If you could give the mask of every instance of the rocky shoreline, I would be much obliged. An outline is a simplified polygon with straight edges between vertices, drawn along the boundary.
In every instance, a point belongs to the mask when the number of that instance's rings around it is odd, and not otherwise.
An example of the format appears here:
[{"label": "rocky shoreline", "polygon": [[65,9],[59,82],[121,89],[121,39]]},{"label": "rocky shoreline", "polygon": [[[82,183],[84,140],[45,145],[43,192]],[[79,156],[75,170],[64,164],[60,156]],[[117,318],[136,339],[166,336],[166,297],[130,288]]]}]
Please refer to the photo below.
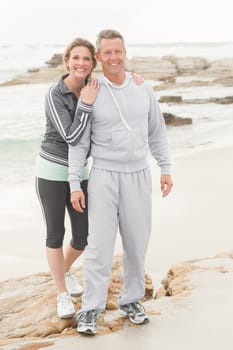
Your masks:
[{"label": "rocky shoreline", "polygon": [[[13,344],[17,344],[26,340],[28,342],[43,339],[47,341],[52,338],[73,335],[77,335],[76,329],[76,321],[75,317],[68,319],[59,319],[56,312],[56,291],[50,273],[41,273],[33,275],[9,280],[0,283],[1,302],[0,311],[0,347],[6,345]],[[122,256],[119,255],[114,258],[108,293],[108,297],[105,315],[99,318],[100,330],[99,334],[102,335],[117,331],[123,328],[126,321],[125,317],[115,316],[118,306],[118,300],[123,284],[123,275]],[[144,301],[153,299],[154,292],[151,278],[145,273],[145,292]],[[73,275],[81,282],[83,278],[81,268],[72,268]],[[81,306],[81,297],[72,298],[77,311]],[[113,318],[107,317],[112,314]]]},{"label": "rocky shoreline", "polygon": [[[229,58],[212,61],[202,57],[187,57],[166,56],[162,57],[133,57],[127,60],[126,65],[126,70],[140,74],[146,79],[153,80],[160,82],[160,84],[156,86],[156,90],[173,87],[175,85],[180,87],[193,85],[198,86],[205,86],[219,84],[225,86],[233,86],[233,58]],[[45,62],[47,66],[30,69],[23,74],[18,75],[9,81],[1,83],[0,86],[8,86],[20,84],[44,83],[56,81],[64,72],[64,68],[61,54],[55,54],[51,59]],[[94,76],[97,76],[102,73],[100,64],[98,64],[94,72]],[[180,77],[190,77],[190,81],[181,83],[176,80]]]},{"label": "rocky shoreline", "polygon": [[[233,87],[233,58],[228,58],[219,60],[211,61],[203,57],[187,57],[166,56],[162,57],[134,57],[126,61],[126,70],[142,75],[146,79],[155,81],[154,91],[168,90],[181,88],[186,89],[192,87],[208,87],[212,86]],[[64,72],[64,67],[62,61],[62,54],[55,54],[51,59],[46,62],[46,66],[39,68],[30,69],[23,74],[18,75],[11,80],[0,84],[0,87],[17,85],[22,84],[30,84],[51,83],[57,81]],[[170,95],[160,97],[160,103],[187,104],[202,104],[206,103],[229,104],[233,104],[233,95],[229,96],[206,99],[199,99],[185,100],[180,96],[171,96]],[[192,124],[192,119],[188,118],[183,118],[169,114],[169,115],[164,114],[165,121],[167,125],[176,126],[188,124]],[[102,72],[100,64],[98,64],[93,74],[94,77],[98,77]]]},{"label": "rocky shoreline", "polygon": [[[79,343],[75,318],[60,320],[56,314],[56,294],[52,279],[49,273],[42,273],[11,280],[0,283],[1,298],[0,321],[1,348],[9,345],[16,346],[20,350],[35,350],[40,348],[53,346],[61,339],[68,339],[72,336]],[[154,292],[151,278],[146,274],[145,279],[146,290],[144,300],[150,317],[156,316],[161,318],[162,313],[166,314],[174,308],[186,305],[190,308],[191,302],[199,309],[208,294],[214,293],[213,289],[209,290],[206,281],[212,282],[212,288],[216,288],[212,281],[213,277],[215,285],[223,283],[221,275],[225,275],[225,285],[232,280],[233,254],[229,252],[220,254],[214,257],[193,260],[173,265],[169,270],[166,277],[162,280],[160,288]],[[125,317],[119,316],[117,302],[123,281],[122,256],[117,256],[114,260],[108,296],[108,301],[105,313],[100,315],[98,320],[100,336],[120,331],[129,326]],[[82,269],[73,269],[73,272],[79,280],[82,280]],[[80,309],[81,298],[73,298],[76,308]]]}]

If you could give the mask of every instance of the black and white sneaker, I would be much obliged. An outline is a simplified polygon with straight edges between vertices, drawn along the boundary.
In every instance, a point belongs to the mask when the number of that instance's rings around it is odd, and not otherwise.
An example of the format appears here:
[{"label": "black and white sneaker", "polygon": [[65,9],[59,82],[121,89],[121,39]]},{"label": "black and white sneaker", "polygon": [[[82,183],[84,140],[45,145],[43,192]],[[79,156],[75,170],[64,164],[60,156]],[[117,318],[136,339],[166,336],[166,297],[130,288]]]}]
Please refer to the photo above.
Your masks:
[{"label": "black and white sneaker", "polygon": [[85,311],[77,314],[77,320],[78,324],[77,326],[77,330],[79,333],[83,333],[91,335],[93,334],[93,335],[97,333],[97,312],[94,310],[88,310],[90,311]]},{"label": "black and white sneaker", "polygon": [[137,324],[144,324],[149,322],[149,318],[147,314],[146,313],[145,308],[138,302],[133,302],[135,303],[130,303],[125,305],[121,305],[119,306],[120,310],[120,314],[123,316],[128,316],[129,319],[132,323]]}]

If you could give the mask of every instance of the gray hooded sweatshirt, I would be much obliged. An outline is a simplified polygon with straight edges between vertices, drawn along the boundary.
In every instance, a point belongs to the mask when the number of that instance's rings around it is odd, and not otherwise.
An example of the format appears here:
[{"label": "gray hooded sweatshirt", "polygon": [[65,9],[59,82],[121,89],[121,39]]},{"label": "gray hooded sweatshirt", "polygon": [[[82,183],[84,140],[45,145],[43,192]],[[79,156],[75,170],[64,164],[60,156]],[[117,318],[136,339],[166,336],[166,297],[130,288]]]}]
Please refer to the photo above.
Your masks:
[{"label": "gray hooded sweatshirt", "polygon": [[100,89],[97,97],[93,105],[93,111],[92,115],[80,141],[77,145],[69,145],[69,181],[72,192],[80,189],[80,178],[89,148],[93,159],[93,167],[108,170],[119,172],[133,172],[148,168],[147,158],[148,148],[160,167],[162,174],[170,174],[170,162],[165,123],[153,90],[151,86],[146,82],[136,85],[131,76],[126,72],[126,78],[122,84],[118,85],[111,82],[104,77],[99,79]]}]

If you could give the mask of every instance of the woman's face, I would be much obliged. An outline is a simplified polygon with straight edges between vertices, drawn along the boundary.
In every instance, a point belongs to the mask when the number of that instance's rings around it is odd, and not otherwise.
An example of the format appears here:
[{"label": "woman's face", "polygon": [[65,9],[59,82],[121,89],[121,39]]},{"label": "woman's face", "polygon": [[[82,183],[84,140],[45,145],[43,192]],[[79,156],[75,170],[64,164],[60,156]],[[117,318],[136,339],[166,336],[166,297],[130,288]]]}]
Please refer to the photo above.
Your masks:
[{"label": "woman's face", "polygon": [[84,79],[90,74],[93,68],[93,61],[92,56],[90,51],[87,47],[83,46],[75,46],[70,52],[70,56],[67,62],[66,63],[67,68],[71,76],[76,77],[74,78]]}]

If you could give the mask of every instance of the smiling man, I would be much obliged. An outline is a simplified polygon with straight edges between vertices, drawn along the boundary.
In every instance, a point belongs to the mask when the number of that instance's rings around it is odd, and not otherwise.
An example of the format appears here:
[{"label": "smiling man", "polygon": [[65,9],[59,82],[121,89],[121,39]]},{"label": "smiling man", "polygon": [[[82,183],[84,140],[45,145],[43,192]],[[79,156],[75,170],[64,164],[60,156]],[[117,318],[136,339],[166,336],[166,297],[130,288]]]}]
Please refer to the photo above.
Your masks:
[{"label": "smiling man", "polygon": [[161,169],[161,189],[163,197],[168,195],[172,187],[172,180],[170,174],[170,163],[165,124],[152,88],[147,82],[137,85],[133,82],[132,76],[124,71],[126,52],[123,36],[115,30],[104,30],[99,33],[97,40],[97,59],[101,62],[104,75],[99,82],[100,87],[98,95],[94,103],[92,118],[81,139],[78,146],[69,146],[69,176],[71,191],[71,200],[73,207],[81,213],[86,202],[80,186],[80,177],[87,153],[91,146],[91,154],[93,158],[93,164],[89,180],[88,189],[89,228],[88,245],[85,250],[84,261],[84,292],[82,300],[82,308],[77,315],[78,326],[77,330],[81,333],[93,334],[97,333],[97,314],[105,309],[114,248],[118,227],[122,239],[124,254],[124,287],[118,302],[121,315],[127,316],[132,323],[139,324],[147,323],[149,319],[143,306],[140,302],[144,295],[145,289],[144,263],[151,230],[151,177],[147,159],[148,144],[153,156],[157,161]]}]

